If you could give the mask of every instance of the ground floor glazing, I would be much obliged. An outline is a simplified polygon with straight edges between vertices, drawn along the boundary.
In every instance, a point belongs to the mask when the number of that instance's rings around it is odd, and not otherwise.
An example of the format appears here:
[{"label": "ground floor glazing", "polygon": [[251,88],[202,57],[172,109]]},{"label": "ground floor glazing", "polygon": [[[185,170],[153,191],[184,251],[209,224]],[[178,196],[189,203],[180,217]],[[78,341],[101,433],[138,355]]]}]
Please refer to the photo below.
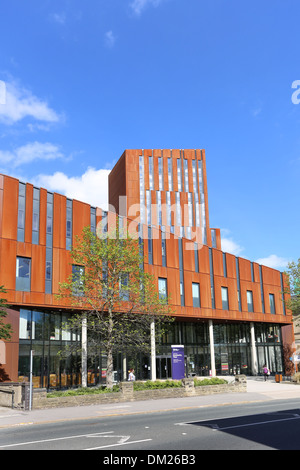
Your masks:
[{"label": "ground floor glazing", "polygon": [[[172,378],[171,346],[180,344],[184,346],[185,376],[201,376],[245,374],[250,375],[262,373],[262,368],[266,364],[273,373],[284,373],[283,346],[280,325],[265,323],[222,323],[215,320],[213,322],[203,321],[186,322],[176,321],[170,325],[156,346],[155,361],[156,366],[155,375],[158,379]],[[80,332],[74,334],[62,327],[69,317],[61,312],[52,313],[33,310],[20,309],[19,366],[19,381],[28,381],[30,374],[30,363],[32,357],[32,366],[33,386],[37,388],[43,387],[49,389],[56,388],[60,389],[75,387],[81,385],[81,357],[80,352],[65,353],[65,348],[80,343]],[[140,352],[133,357],[125,357],[121,352],[114,357],[114,381],[126,380],[129,368],[134,368],[137,379],[145,380],[152,378],[151,357]],[[88,360],[87,385],[106,384],[106,357],[100,345],[98,353]],[[253,363],[254,359],[256,363],[254,371]]]}]

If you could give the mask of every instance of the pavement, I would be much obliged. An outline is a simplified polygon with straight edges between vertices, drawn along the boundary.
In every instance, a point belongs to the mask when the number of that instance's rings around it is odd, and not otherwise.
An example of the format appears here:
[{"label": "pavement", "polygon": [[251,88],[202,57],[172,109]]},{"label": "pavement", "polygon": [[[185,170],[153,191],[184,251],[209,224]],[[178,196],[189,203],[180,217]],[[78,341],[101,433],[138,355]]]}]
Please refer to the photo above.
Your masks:
[{"label": "pavement", "polygon": [[13,409],[4,407],[0,407],[0,428],[66,421],[85,419],[98,419],[102,417],[124,415],[142,413],[153,413],[161,411],[166,411],[216,406],[237,405],[254,402],[263,402],[272,400],[289,399],[300,399],[300,386],[289,382],[276,383],[273,377],[269,377],[267,381],[264,381],[263,377],[247,377],[247,392],[241,393],[229,393],[192,397],[158,399],[152,400],[81,406],[25,411],[21,409]]}]

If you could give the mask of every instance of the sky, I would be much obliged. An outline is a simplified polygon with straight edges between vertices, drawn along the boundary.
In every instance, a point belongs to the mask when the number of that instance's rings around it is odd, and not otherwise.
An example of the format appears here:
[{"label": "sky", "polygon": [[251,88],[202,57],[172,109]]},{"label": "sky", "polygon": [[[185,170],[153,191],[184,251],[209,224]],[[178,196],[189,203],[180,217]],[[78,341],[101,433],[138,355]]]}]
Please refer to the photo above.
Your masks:
[{"label": "sky", "polygon": [[0,172],[103,208],[107,202],[107,180],[109,172],[126,148],[204,148],[206,156],[210,226],[221,228],[222,250],[282,270],[286,268],[287,262],[299,259],[300,102],[299,20],[300,0],[88,0],[11,0],[0,4]]}]

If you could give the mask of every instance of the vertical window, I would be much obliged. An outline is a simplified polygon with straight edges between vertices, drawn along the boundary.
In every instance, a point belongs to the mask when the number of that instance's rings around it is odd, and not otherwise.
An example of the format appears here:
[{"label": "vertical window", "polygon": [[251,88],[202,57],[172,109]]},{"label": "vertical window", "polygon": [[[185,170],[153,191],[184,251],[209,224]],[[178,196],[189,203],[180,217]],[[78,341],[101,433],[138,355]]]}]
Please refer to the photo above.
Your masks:
[{"label": "vertical window", "polygon": [[153,161],[153,157],[149,157],[149,186],[150,190],[154,190],[154,174]]},{"label": "vertical window", "polygon": [[222,305],[222,309],[225,310],[229,310],[228,295],[228,288],[226,287],[221,287]]},{"label": "vertical window", "polygon": [[139,156],[139,174],[140,194],[140,220],[141,224],[145,224],[145,204],[144,175],[144,155],[140,155],[142,156]]},{"label": "vertical window", "polygon": [[82,296],[84,292],[83,289],[83,281],[84,271],[84,267],[79,265],[72,265],[72,276],[73,290],[73,294],[75,295]]},{"label": "vertical window", "polygon": [[66,207],[66,248],[67,250],[71,250],[72,242],[72,200],[68,199],[67,198]]},{"label": "vertical window", "polygon": [[166,300],[167,298],[167,279],[165,278],[158,278],[158,283],[159,299],[162,300]]},{"label": "vertical window", "polygon": [[182,226],[181,215],[181,210],[180,197],[180,193],[178,192],[175,193],[176,201],[176,222],[177,226]]},{"label": "vertical window", "polygon": [[247,300],[248,312],[252,312],[254,311],[253,306],[253,292],[248,290],[247,291]]},{"label": "vertical window", "polygon": [[31,258],[17,257],[16,264],[16,290],[19,291],[24,291],[29,292],[30,290],[30,285],[31,263]]},{"label": "vertical window", "polygon": [[35,244],[39,244],[39,213],[40,197],[40,193],[39,189],[35,188],[33,190],[33,208],[32,229],[32,243]]},{"label": "vertical window", "polygon": [[194,254],[195,268],[195,272],[199,273],[199,259],[198,246],[195,242],[194,244]]},{"label": "vertical window", "polygon": [[160,227],[162,226],[162,215],[161,198],[161,192],[159,191],[156,192],[157,200],[157,222]]},{"label": "vertical window", "polygon": [[166,235],[164,227],[162,227],[161,235],[162,237],[162,266],[165,267],[167,266],[166,257]]},{"label": "vertical window", "polygon": [[237,284],[237,291],[238,297],[239,311],[241,311],[241,307],[240,290],[240,282],[239,265],[239,261],[237,257],[236,258],[236,268]]},{"label": "vertical window", "polygon": [[53,246],[53,193],[47,193],[47,216],[46,239],[46,261],[45,284],[45,293],[50,294],[52,293],[52,268]]},{"label": "vertical window", "polygon": [[286,315],[285,305],[284,294],[283,277],[282,271],[280,274],[281,280],[281,292],[282,300],[283,310],[283,314]]},{"label": "vertical window", "polygon": [[129,288],[128,290],[129,282],[129,277],[128,273],[122,273],[120,281],[120,292],[119,290],[120,295],[120,299],[124,301],[129,301]]},{"label": "vertical window", "polygon": [[227,266],[226,257],[226,253],[223,253],[223,272],[225,279],[227,276]]},{"label": "vertical window", "polygon": [[147,225],[151,225],[151,193],[148,189],[146,192],[146,196],[147,212]]},{"label": "vertical window", "polygon": [[181,192],[182,190],[182,180],[181,163],[181,158],[177,159],[177,177],[178,187],[178,191]]},{"label": "vertical window", "polygon": [[161,192],[164,188],[163,181],[163,161],[162,157],[159,157],[158,160],[159,177],[159,189]]},{"label": "vertical window", "polygon": [[172,158],[168,158],[168,179],[169,191],[173,191],[173,163]]},{"label": "vertical window", "polygon": [[192,289],[193,303],[193,307],[200,308],[200,288],[199,283],[192,283]]},{"label": "vertical window", "polygon": [[96,234],[96,208],[92,207],[90,209],[90,224],[91,232],[94,234]]},{"label": "vertical window", "polygon": [[25,216],[26,194],[26,185],[23,183],[19,182],[19,187],[18,208],[18,223],[17,236],[17,240],[21,242],[24,242],[25,225]]},{"label": "vertical window", "polygon": [[211,229],[212,246],[214,248],[218,247],[217,246],[216,237],[216,231],[215,229]]},{"label": "vertical window", "polygon": [[262,267],[260,264],[259,268],[260,276],[260,282],[261,294],[262,308],[262,312],[265,313],[265,306],[264,297],[263,282]]},{"label": "vertical window", "polygon": [[167,222],[167,226],[171,226],[172,222],[171,217],[171,200],[170,191],[167,191],[166,194],[166,212]]},{"label": "vertical window", "polygon": [[275,308],[275,298],[274,294],[269,294],[270,310],[271,314],[275,314],[276,313]]},{"label": "vertical window", "polygon": [[184,285],[184,273],[183,258],[183,254],[182,239],[180,238],[178,238],[179,256],[179,264],[180,284],[180,292],[181,302],[181,306],[184,306],[185,304]]},{"label": "vertical window", "polygon": [[188,168],[188,160],[185,159],[183,160],[184,164],[184,180],[185,188],[185,192],[189,192],[189,185]]},{"label": "vertical window", "polygon": [[148,227],[148,263],[152,265],[153,263],[153,257],[152,240],[152,232],[151,227]]},{"label": "vertical window", "polygon": [[255,282],[254,275],[254,269],[253,262],[251,262],[251,281],[254,282]]}]

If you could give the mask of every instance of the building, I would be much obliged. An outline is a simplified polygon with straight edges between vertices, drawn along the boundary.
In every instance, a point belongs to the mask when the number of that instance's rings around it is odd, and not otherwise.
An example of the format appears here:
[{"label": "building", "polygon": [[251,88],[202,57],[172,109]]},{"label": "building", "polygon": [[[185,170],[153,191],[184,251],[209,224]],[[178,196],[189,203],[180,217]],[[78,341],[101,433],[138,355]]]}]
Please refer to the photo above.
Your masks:
[{"label": "building", "polygon": [[[266,362],[273,372],[284,372],[286,356],[290,354],[294,342],[293,323],[290,313],[285,308],[283,290],[285,279],[281,272],[221,251],[220,229],[210,228],[206,171],[204,150],[125,150],[109,176],[109,210],[137,223],[144,240],[144,268],[154,275],[158,289],[163,295],[170,294],[176,320],[168,333],[156,348],[156,378],[171,377],[171,345],[184,344],[186,373],[199,375],[258,374]],[[28,380],[30,355],[33,349],[33,381],[35,387],[70,387],[80,383],[80,358],[75,355],[63,358],[56,354],[64,345],[81,339],[60,327],[70,314],[70,309],[56,298],[60,285],[72,272],[70,249],[75,238],[88,224],[94,232],[98,223],[106,219],[107,213],[85,203],[24,183],[5,175],[0,176],[0,284],[5,286],[10,307],[8,321],[15,327],[11,342],[0,341],[0,380]],[[89,363],[89,383],[96,383],[105,376],[105,356],[100,352],[98,358]],[[135,365],[137,378],[149,378],[151,374],[151,359],[141,355]],[[126,372],[121,353],[115,360],[116,375],[121,379]]]}]

